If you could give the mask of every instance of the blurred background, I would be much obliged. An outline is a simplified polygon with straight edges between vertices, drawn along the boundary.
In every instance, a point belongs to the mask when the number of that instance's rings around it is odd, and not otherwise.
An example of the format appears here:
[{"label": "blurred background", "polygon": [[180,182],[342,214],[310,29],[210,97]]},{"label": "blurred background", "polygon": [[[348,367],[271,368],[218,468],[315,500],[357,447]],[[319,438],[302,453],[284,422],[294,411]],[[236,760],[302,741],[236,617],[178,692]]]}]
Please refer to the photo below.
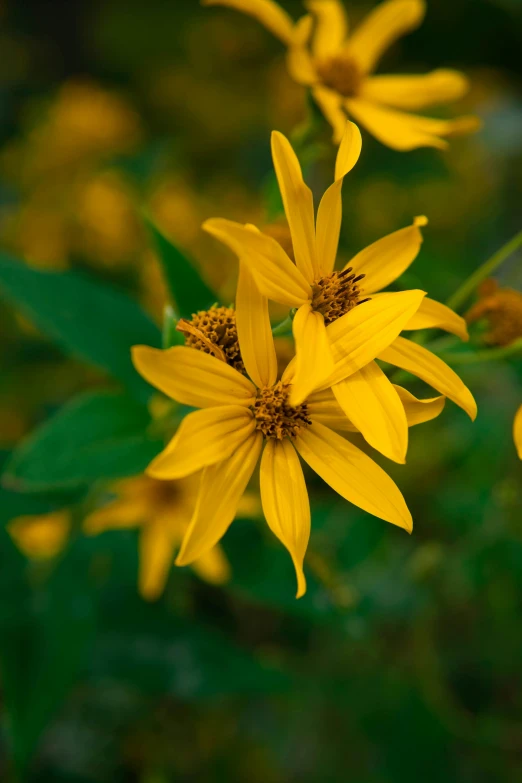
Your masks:
[{"label": "blurred background", "polygon": [[[437,420],[412,430],[407,466],[385,465],[403,491],[415,519],[411,537],[341,501],[318,480],[311,484],[314,529],[305,565],[310,584],[307,595],[297,602],[291,560],[258,517],[255,500],[222,541],[231,572],[226,584],[213,586],[188,569],[172,569],[163,596],[146,602],[137,593],[138,531],[118,530],[83,536],[67,510],[93,486],[86,478],[57,486],[3,486],[0,504],[0,779],[9,783],[169,783],[173,781],[273,783],[399,783],[440,781],[512,783],[522,778],[522,469],[511,438],[513,415],[522,401],[522,361],[461,365],[457,369],[477,398],[480,413],[474,425],[451,403]],[[160,327],[167,292],[143,215],[189,255],[225,305],[234,300],[236,261],[200,229],[203,220],[214,215],[262,225],[274,218],[269,133],[276,128],[289,135],[306,117],[306,95],[287,77],[282,46],[250,18],[223,8],[203,9],[195,0],[0,0],[0,242],[4,251],[33,269],[78,272],[130,295]],[[342,253],[346,257],[424,213],[430,220],[420,256],[401,282],[444,302],[476,267],[521,229],[522,167],[522,5],[519,0],[430,0],[424,26],[395,45],[382,61],[382,72],[421,72],[443,66],[468,72],[474,86],[457,111],[480,114],[485,127],[477,136],[454,139],[445,154],[427,148],[403,155],[387,149],[364,133],[362,159],[345,182]],[[57,348],[18,308],[0,303],[0,455],[6,465],[13,449],[79,393],[116,388],[101,371]],[[334,156],[325,124],[315,140],[322,150],[308,174],[315,192],[321,193],[331,180]],[[522,254],[517,253],[496,274],[501,285],[522,290]],[[348,11],[354,23],[374,5],[364,0],[348,0]],[[283,6],[297,19],[303,5],[287,0]],[[419,381],[409,390],[428,397]]]}]

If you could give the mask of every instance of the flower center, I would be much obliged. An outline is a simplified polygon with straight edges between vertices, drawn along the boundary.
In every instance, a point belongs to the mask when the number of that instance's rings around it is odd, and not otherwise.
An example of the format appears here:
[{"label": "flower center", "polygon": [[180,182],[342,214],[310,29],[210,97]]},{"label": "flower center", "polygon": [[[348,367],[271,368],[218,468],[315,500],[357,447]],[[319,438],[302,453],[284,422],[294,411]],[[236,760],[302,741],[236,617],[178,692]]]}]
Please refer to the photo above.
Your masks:
[{"label": "flower center", "polygon": [[302,427],[311,424],[308,414],[307,405],[304,403],[295,407],[288,404],[288,400],[290,384],[285,384],[280,381],[273,386],[258,390],[256,401],[253,407],[253,412],[256,423],[256,429],[262,432],[265,437],[281,440],[287,437],[295,437]]},{"label": "flower center", "polygon": [[484,338],[486,342],[492,345],[505,346],[509,345],[516,340],[522,337],[522,293],[510,288],[501,288],[496,281],[491,279],[483,282],[479,289],[479,300],[465,315],[467,322],[471,323],[483,318],[489,322],[489,329]]},{"label": "flower center", "polygon": [[352,58],[345,56],[334,56],[320,61],[317,65],[317,73],[322,83],[327,87],[335,91],[345,97],[352,97],[357,94],[361,83],[362,75],[357,64]]},{"label": "flower center", "polygon": [[240,351],[237,332],[235,311],[233,307],[213,306],[208,310],[200,311],[193,315],[190,322],[182,318],[178,324],[177,329],[185,334],[185,345],[218,357],[245,375],[245,370]]},{"label": "flower center", "polygon": [[328,325],[348,312],[359,304],[366,302],[369,298],[361,299],[362,293],[358,284],[365,277],[364,273],[356,276],[351,267],[349,267],[339,272],[335,271],[313,283],[312,288],[312,309],[319,312],[324,316],[325,324]]}]

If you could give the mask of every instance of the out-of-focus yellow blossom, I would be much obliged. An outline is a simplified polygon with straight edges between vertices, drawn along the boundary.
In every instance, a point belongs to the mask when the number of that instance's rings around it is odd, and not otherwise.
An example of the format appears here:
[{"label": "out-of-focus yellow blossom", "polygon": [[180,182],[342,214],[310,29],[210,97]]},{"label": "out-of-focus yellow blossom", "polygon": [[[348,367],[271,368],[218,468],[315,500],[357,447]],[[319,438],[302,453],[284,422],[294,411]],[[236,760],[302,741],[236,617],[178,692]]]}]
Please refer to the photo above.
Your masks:
[{"label": "out-of-focus yellow blossom", "polygon": [[519,458],[522,459],[522,404],[518,409],[514,419],[513,431],[513,435],[515,444]]},{"label": "out-of-focus yellow blossom", "polygon": [[66,511],[57,511],[46,514],[22,516],[14,519],[8,524],[7,529],[11,537],[18,547],[28,558],[36,560],[50,559],[55,556],[64,548],[70,532],[70,514]]},{"label": "out-of-focus yellow blossom", "polygon": [[[140,528],[139,559],[139,589],[142,596],[149,600],[157,599],[163,592],[175,552],[183,538],[193,513],[201,476],[197,474],[177,481],[160,481],[145,475],[123,480],[115,484],[113,488],[115,499],[88,516],[83,524],[86,534],[95,535],[109,529]],[[220,547],[216,546],[207,551],[193,563],[193,569],[203,579],[213,584],[223,584],[230,578],[230,566]]]},{"label": "out-of-focus yellow blossom", "polygon": [[221,5],[231,7],[253,16],[283,42],[288,48],[287,61],[289,72],[296,82],[310,88],[315,100],[332,126],[336,144],[341,142],[347,113],[353,117],[381,142],[396,150],[407,150],[427,146],[445,149],[448,143],[443,137],[476,131],[481,125],[476,117],[467,116],[452,120],[433,119],[407,112],[457,100],[468,91],[468,81],[464,75],[455,70],[439,69],[425,75],[400,76],[394,75],[372,75],[382,55],[395,40],[419,26],[425,14],[426,6],[424,0],[388,0],[378,5],[355,30],[349,34],[347,17],[341,0],[307,0],[304,5],[309,12],[295,24],[288,14],[272,0],[202,0],[204,5]]},{"label": "out-of-focus yellow blossom", "polygon": [[281,133],[273,132],[272,155],[291,235],[295,264],[276,240],[252,226],[221,219],[209,219],[204,225],[205,229],[231,248],[251,274],[261,292],[272,300],[297,309],[293,322],[293,333],[296,345],[295,369],[290,394],[290,404],[299,406],[313,389],[331,387],[340,406],[370,444],[390,458],[401,463],[405,461],[408,439],[408,427],[403,405],[394,387],[374,360],[378,358],[416,374],[459,405],[474,419],[477,406],[470,392],[453,370],[428,350],[399,336],[402,329],[441,328],[467,339],[466,322],[446,306],[425,297],[424,292],[416,290],[394,293],[374,293],[386,287],[404,272],[417,256],[422,240],[420,229],[427,222],[425,218],[416,218],[412,225],[383,238],[359,253],[340,271],[334,271],[342,216],[341,190],[344,177],[357,162],[362,147],[358,127],[347,122],[345,132],[337,156],[334,182],[323,196],[315,219],[312,193],[303,180],[299,162],[289,142]]}]

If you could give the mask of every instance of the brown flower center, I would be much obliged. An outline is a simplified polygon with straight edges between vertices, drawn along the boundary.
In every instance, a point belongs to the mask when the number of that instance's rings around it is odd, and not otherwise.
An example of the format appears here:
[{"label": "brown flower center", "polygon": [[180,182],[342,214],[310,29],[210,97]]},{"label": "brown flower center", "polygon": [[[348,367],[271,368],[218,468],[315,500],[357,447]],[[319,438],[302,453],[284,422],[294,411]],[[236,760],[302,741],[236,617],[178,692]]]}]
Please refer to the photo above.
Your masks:
[{"label": "brown flower center", "polygon": [[351,267],[349,267],[339,272],[335,271],[313,283],[312,288],[312,309],[319,312],[324,316],[325,324],[328,325],[348,312],[360,303],[367,302],[369,298],[361,299],[362,293],[358,283],[365,277],[364,273],[356,276]]},{"label": "brown flower center", "polygon": [[340,55],[321,60],[317,65],[317,73],[322,83],[327,87],[335,91],[345,97],[353,97],[358,93],[362,79],[362,75],[356,62],[350,57]]},{"label": "brown flower center", "polygon": [[490,329],[485,336],[485,341],[492,345],[505,346],[522,337],[522,293],[510,288],[500,288],[495,280],[491,279],[483,282],[479,289],[479,301],[465,314],[466,322],[471,323],[484,318],[489,322]]},{"label": "brown flower center", "polygon": [[253,407],[253,411],[257,430],[262,432],[265,437],[281,440],[286,437],[294,437],[302,427],[311,424],[308,414],[307,405],[304,403],[295,407],[288,404],[290,385],[279,381],[272,387],[265,388],[258,391],[256,400]]},{"label": "brown flower center", "polygon": [[185,334],[185,345],[209,354],[214,355],[244,374],[245,368],[241,356],[237,332],[235,311],[232,307],[214,306],[208,310],[200,311],[193,315],[190,321],[183,319],[178,323],[177,329]]}]

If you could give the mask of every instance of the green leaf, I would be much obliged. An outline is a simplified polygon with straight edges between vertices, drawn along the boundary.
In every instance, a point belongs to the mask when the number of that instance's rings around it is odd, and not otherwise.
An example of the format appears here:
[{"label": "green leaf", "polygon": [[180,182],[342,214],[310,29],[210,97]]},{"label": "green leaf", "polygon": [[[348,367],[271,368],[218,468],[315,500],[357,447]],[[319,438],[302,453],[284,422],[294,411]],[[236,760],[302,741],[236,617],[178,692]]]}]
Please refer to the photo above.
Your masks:
[{"label": "green leaf", "polygon": [[12,454],[5,471],[3,481],[7,487],[23,491],[39,491],[68,489],[103,478],[116,478],[141,473],[163,446],[162,442],[148,437],[145,431],[151,420],[146,409],[124,394],[104,392],[94,392],[82,395],[69,403],[28,437]]},{"label": "green leaf", "polygon": [[208,309],[218,298],[211,288],[206,284],[193,264],[170,240],[166,238],[150,219],[145,218],[145,222],[160,260],[168,288],[173,299],[180,317],[189,318],[199,310]]},{"label": "green leaf", "polygon": [[68,352],[105,370],[126,385],[137,399],[145,401],[150,397],[151,388],[136,371],[131,362],[130,350],[133,345],[141,343],[157,347],[161,346],[161,336],[158,329],[136,303],[120,292],[106,285],[73,272],[49,272],[33,269],[0,253],[0,296],[19,307],[35,324],[40,330]]}]

